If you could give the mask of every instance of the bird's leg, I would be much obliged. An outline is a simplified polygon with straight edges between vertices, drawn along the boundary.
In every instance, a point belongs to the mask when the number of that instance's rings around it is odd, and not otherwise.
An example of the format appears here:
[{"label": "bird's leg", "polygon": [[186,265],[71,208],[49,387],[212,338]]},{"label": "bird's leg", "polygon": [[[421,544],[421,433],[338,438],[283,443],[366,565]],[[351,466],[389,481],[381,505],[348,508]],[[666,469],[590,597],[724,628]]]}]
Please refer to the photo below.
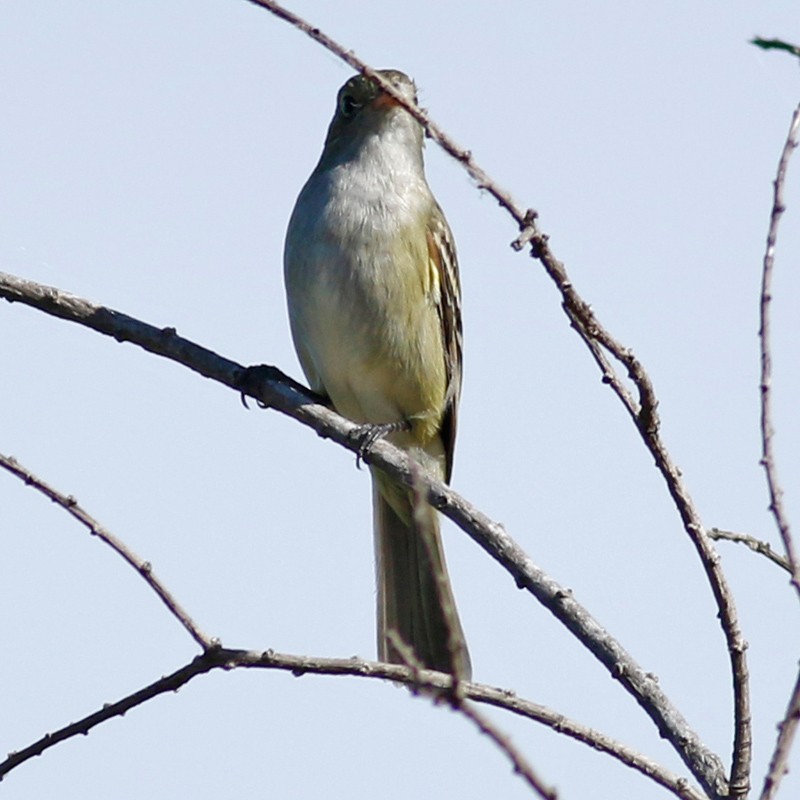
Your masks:
[{"label": "bird's leg", "polygon": [[350,438],[358,442],[357,457],[356,465],[360,468],[362,460],[365,460],[375,442],[394,432],[411,430],[411,423],[408,419],[399,421],[384,423],[367,423],[360,425],[350,434]]}]

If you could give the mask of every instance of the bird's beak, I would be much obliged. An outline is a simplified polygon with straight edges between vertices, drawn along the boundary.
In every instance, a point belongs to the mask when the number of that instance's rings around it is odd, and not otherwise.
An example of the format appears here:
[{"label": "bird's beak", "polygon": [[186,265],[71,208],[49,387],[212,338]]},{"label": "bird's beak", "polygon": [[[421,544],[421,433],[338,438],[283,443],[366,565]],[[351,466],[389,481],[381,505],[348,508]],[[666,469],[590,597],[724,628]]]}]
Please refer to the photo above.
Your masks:
[{"label": "bird's beak", "polygon": [[391,108],[399,106],[400,104],[396,99],[383,91],[380,91],[372,103],[372,107],[375,109],[382,109],[387,110]]}]

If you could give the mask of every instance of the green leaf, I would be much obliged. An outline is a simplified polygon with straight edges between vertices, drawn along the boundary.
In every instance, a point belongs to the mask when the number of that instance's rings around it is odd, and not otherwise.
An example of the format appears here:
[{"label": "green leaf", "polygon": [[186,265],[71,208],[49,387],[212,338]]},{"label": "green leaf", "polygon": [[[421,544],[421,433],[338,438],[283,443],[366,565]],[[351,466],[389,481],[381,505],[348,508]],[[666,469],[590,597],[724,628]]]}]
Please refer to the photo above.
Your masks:
[{"label": "green leaf", "polygon": [[755,37],[749,43],[766,50],[777,49],[787,51],[800,59],[800,47],[790,44],[779,39],[764,39],[759,37]]}]

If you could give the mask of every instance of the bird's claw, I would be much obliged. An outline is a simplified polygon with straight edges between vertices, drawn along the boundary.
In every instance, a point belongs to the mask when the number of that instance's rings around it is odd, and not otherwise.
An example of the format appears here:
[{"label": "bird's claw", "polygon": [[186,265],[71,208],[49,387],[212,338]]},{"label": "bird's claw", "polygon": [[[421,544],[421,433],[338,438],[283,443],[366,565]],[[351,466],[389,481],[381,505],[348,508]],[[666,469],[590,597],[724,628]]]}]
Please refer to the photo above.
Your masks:
[{"label": "bird's claw", "polygon": [[249,406],[246,399],[248,395],[254,398],[259,408],[264,409],[268,408],[268,405],[256,397],[259,385],[266,380],[275,380],[276,378],[283,377],[283,374],[273,366],[263,364],[245,367],[240,372],[236,382],[236,385],[240,392],[240,398],[243,406],[249,410]]},{"label": "bird's claw", "polygon": [[410,429],[410,423],[405,420],[387,423],[366,423],[361,425],[352,432],[351,438],[355,439],[358,445],[356,452],[356,466],[360,469],[362,461],[366,461],[369,452],[375,443],[379,440],[390,434],[398,431]]}]

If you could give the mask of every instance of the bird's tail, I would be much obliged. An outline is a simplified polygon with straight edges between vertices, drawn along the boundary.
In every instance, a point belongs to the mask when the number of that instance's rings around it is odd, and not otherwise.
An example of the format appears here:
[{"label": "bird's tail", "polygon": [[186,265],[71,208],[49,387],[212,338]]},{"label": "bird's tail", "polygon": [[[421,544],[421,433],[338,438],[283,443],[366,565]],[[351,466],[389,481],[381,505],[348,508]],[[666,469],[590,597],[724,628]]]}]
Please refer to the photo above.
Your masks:
[{"label": "bird's tail", "polygon": [[465,681],[471,678],[470,659],[446,567],[437,512],[423,500],[414,508],[412,493],[390,484],[384,473],[373,472],[373,499],[377,584],[377,630],[379,659],[393,663],[408,664],[410,659],[402,653],[402,645],[409,647],[415,660],[424,667],[452,674]]}]

